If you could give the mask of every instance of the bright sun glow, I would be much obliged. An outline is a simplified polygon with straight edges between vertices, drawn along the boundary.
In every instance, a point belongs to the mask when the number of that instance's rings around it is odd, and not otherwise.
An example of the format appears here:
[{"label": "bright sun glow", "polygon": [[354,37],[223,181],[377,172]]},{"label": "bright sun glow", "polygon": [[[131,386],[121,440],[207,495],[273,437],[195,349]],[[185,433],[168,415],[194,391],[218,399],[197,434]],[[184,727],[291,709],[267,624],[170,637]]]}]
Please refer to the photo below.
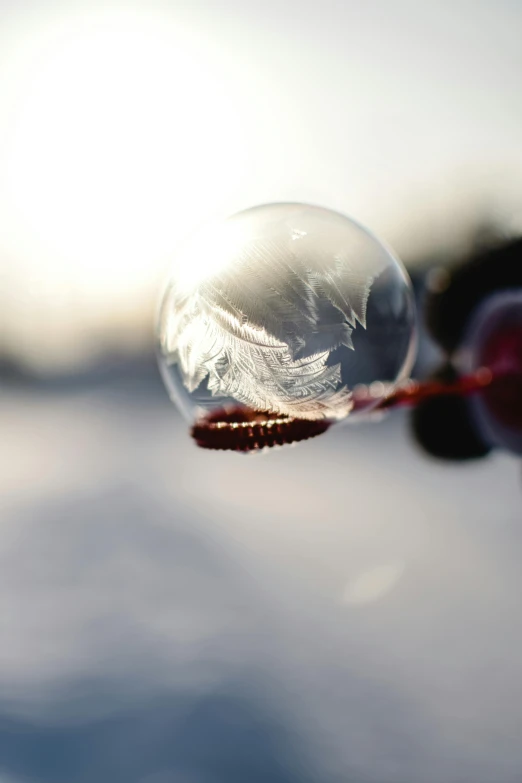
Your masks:
[{"label": "bright sun glow", "polygon": [[243,150],[242,135],[232,94],[227,94],[219,63],[212,59],[207,42],[196,42],[170,19],[144,14],[100,14],[78,19],[40,33],[39,40],[31,42],[32,52],[13,91],[14,101],[0,119],[9,137],[2,168],[7,174],[0,191],[9,215],[8,243],[11,256],[38,276],[39,267],[58,284],[66,281],[99,291],[101,298],[135,288],[170,255],[183,235],[223,201],[223,190],[240,176]]}]

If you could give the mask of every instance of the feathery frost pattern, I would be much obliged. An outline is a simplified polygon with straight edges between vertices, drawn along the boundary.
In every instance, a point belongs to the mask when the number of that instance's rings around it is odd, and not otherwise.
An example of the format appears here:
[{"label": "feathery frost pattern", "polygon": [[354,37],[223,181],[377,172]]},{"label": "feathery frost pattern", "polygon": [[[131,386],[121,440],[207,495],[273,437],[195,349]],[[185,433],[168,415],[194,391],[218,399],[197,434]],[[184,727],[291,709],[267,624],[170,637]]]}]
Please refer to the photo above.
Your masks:
[{"label": "feathery frost pattern", "polygon": [[352,332],[358,325],[366,329],[366,308],[373,279],[356,262],[337,253],[328,253],[328,241],[320,254],[304,233],[292,241],[262,240],[252,243],[222,271],[206,279],[188,293],[180,293],[173,285],[167,299],[164,349],[169,363],[178,365],[184,385],[189,392],[194,392],[205,380],[209,391],[216,397],[232,398],[256,410],[267,410],[296,417],[310,419],[346,415],[352,407],[351,393],[342,382],[340,363],[329,363],[330,353],[341,346],[353,349]]}]

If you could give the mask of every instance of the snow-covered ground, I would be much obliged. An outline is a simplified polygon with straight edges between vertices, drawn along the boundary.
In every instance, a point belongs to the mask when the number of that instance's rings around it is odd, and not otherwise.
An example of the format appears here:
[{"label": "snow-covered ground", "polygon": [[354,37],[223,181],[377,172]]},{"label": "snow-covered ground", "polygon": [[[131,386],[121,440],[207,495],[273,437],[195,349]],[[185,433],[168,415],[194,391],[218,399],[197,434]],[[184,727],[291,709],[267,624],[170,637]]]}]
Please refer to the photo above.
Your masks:
[{"label": "snow-covered ground", "polygon": [[421,783],[518,783],[522,778],[522,627],[519,619],[522,588],[522,490],[520,463],[501,453],[482,463],[455,467],[428,461],[414,449],[402,413],[379,424],[342,427],[296,448],[253,457],[198,451],[151,370],[82,388],[3,387],[0,399],[0,782],[5,783]]}]

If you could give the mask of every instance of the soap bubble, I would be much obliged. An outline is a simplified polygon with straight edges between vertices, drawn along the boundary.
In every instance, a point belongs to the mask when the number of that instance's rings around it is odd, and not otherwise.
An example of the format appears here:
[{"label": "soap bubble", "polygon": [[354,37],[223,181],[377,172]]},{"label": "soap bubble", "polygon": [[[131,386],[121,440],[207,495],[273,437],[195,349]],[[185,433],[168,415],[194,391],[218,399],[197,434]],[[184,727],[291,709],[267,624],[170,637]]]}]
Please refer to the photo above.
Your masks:
[{"label": "soap bubble", "polygon": [[463,369],[468,372],[473,372],[482,367],[487,368],[493,374],[494,382],[479,394],[474,395],[470,402],[472,412],[482,437],[491,446],[508,450],[522,456],[522,288],[498,292],[484,299],[474,311],[468,324],[461,354]]},{"label": "soap bubble", "polygon": [[356,409],[372,407],[409,375],[414,355],[415,321],[412,289],[402,264],[370,233],[346,216],[323,208],[299,204],[273,204],[253,208],[202,230],[180,252],[163,295],[158,322],[158,349],[161,372],[170,395],[189,420],[197,421],[220,410],[238,410],[238,406],[302,420],[342,420],[354,410],[354,401],[363,387],[365,402]]}]

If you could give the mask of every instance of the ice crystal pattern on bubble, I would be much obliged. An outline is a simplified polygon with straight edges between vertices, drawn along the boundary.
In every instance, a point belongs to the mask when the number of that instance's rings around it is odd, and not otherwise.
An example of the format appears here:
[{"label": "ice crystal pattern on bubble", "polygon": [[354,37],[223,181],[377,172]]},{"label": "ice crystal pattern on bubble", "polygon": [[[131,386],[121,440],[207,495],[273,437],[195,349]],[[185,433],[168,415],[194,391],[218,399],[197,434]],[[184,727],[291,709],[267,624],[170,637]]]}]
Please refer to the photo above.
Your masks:
[{"label": "ice crystal pattern on bubble", "polygon": [[172,287],[168,296],[168,322],[165,345],[169,363],[178,364],[185,387],[192,393],[207,377],[207,385],[213,396],[234,399],[253,409],[273,411],[296,417],[312,419],[346,414],[352,407],[351,392],[342,384],[340,363],[328,364],[331,352],[342,345],[353,350],[352,332],[358,324],[366,329],[366,308],[373,278],[351,258],[323,253],[306,253],[305,236],[295,235],[290,245],[299,247],[299,255],[287,243],[271,240],[254,242],[228,269],[208,278],[191,292],[182,294]]}]

